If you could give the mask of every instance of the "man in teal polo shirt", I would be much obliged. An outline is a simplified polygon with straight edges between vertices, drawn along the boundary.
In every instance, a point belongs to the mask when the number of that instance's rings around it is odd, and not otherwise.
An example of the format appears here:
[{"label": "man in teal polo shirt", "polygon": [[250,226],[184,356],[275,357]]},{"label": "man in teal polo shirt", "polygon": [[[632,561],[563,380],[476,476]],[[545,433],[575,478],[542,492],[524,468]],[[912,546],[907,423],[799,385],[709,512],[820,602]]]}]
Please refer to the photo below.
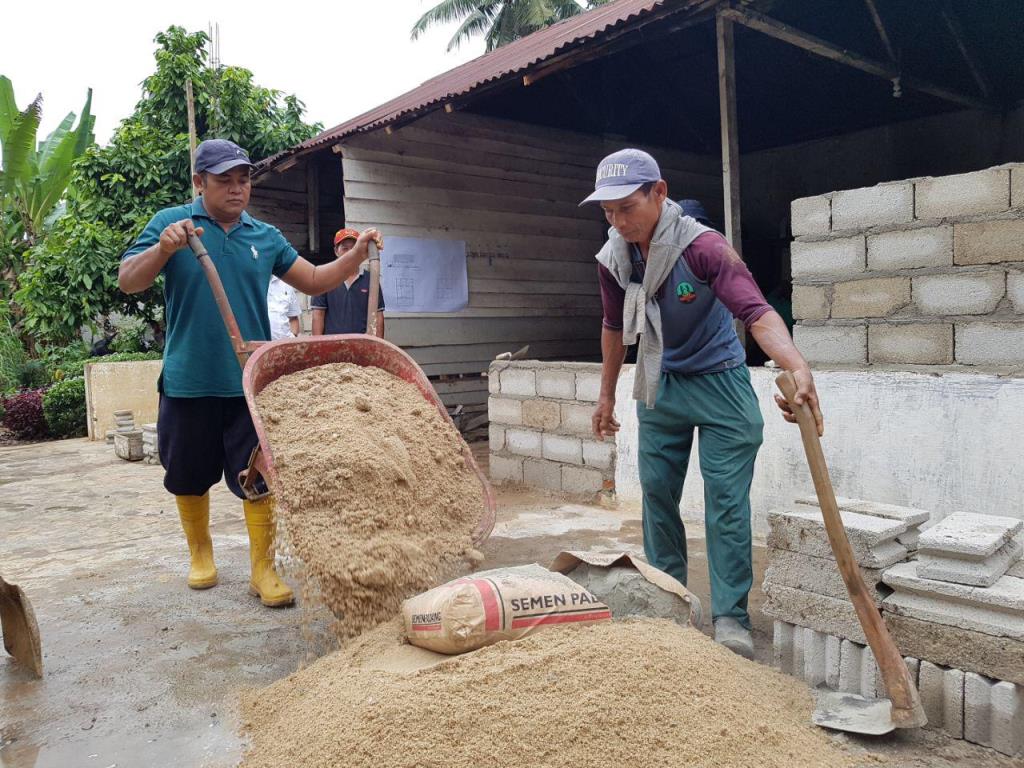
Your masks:
[{"label": "man in teal polo shirt", "polygon": [[242,500],[250,542],[250,591],[269,607],[292,604],[294,595],[274,571],[274,521],[270,498],[255,503],[245,499],[238,482],[238,473],[245,468],[257,439],[242,391],[241,370],[204,274],[186,240],[191,232],[199,235],[217,268],[242,335],[246,340],[268,340],[271,336],[266,297],[271,274],[311,296],[331,290],[353,275],[367,256],[367,243],[378,236],[377,230],[365,230],[352,250],[330,264],[316,267],[300,257],[277,228],[253,218],[246,211],[251,189],[250,174],[252,165],[246,152],[231,141],[215,139],[202,142],[197,150],[193,184],[202,194],[191,203],[159,211],[123,256],[119,271],[119,287],[129,295],[149,288],[160,274],[165,275],[166,333],[158,422],[159,451],[165,471],[164,485],[175,497],[191,556],[188,584],[193,589],[206,589],[218,583],[209,530],[209,490],[223,475],[230,490]]}]

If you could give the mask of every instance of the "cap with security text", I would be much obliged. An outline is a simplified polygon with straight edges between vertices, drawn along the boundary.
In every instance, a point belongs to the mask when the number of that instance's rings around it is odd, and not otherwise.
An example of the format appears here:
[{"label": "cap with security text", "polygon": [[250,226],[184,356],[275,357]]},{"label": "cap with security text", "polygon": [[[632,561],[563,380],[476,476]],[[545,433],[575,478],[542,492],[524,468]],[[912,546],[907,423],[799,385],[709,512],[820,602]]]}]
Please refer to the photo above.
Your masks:
[{"label": "cap with security text", "polygon": [[251,167],[253,165],[246,151],[233,142],[223,139],[209,139],[200,143],[196,149],[195,162],[195,173],[201,173],[206,172],[216,174],[224,173],[232,168],[243,165]]},{"label": "cap with security text", "polygon": [[648,153],[638,149],[628,148],[616,152],[604,158],[598,165],[594,192],[579,204],[582,206],[587,203],[617,200],[624,198],[636,191],[644,184],[661,180],[661,172],[656,160]]}]

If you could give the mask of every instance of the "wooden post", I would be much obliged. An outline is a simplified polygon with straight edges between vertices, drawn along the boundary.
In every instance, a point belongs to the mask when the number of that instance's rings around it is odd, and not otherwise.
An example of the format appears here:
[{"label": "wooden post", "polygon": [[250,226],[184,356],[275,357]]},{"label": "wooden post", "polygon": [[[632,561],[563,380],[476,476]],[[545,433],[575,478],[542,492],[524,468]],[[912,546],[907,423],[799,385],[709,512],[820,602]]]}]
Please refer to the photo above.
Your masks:
[{"label": "wooden post", "polygon": [[191,78],[187,78],[185,84],[188,126],[190,153],[190,180],[195,174],[195,159],[197,143],[193,89]]},{"label": "wooden post", "polygon": [[742,236],[741,225],[738,132],[736,112],[736,92],[734,46],[734,30],[732,21],[718,14],[716,21],[718,63],[723,190],[724,194],[725,234],[738,254],[742,255]]},{"label": "wooden post", "polygon": [[306,166],[308,243],[309,253],[314,254],[319,254],[320,227],[319,222],[319,167],[316,160],[316,156],[312,155],[308,160]]}]

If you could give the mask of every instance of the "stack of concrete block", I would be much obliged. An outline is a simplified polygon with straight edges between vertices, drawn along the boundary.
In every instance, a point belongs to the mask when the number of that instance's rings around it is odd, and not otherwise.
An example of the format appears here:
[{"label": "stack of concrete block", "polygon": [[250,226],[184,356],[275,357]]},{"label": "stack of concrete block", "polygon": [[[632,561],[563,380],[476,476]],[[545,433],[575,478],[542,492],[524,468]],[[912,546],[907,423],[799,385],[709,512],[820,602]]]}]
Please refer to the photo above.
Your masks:
[{"label": "stack of concrete block", "polygon": [[148,464],[160,464],[159,449],[157,435],[157,427],[156,423],[142,424],[143,457],[143,461]]},{"label": "stack of concrete block", "polygon": [[931,722],[954,736],[991,747],[1010,755],[1024,750],[1024,574],[1019,537],[1024,523],[1013,518],[959,513],[946,518],[921,535],[919,560],[899,564],[886,570],[882,578],[894,592],[882,603],[886,622],[900,648],[929,661],[922,663],[920,685],[922,698],[936,715]]},{"label": "stack of concrete block", "polygon": [[1024,527],[1024,522],[1013,518],[974,514],[959,513],[950,516],[926,532],[921,539],[918,575],[923,578],[977,587],[990,587],[1008,571],[1010,566],[1019,562],[1024,551],[1020,542],[1014,538]]},{"label": "stack of concrete block", "polygon": [[114,411],[113,415],[115,420],[115,433],[127,433],[135,430],[135,424],[133,410],[121,410]]},{"label": "stack of concrete block", "polygon": [[[908,524],[908,530],[896,537],[897,542],[907,548],[908,552],[913,553],[917,551],[921,530],[920,526],[926,522],[930,516],[929,512],[915,508],[859,499],[844,497],[836,497],[838,508],[842,511],[850,512],[888,519],[903,521]],[[796,504],[803,506],[809,506],[817,508],[819,503],[816,496],[804,496],[796,499]]]},{"label": "stack of concrete block", "polygon": [[[863,644],[866,640],[834,558],[821,511],[804,500],[791,510],[769,513],[768,564],[763,585],[766,598],[764,612],[781,622]],[[840,515],[863,579],[876,604],[880,606],[889,591],[882,583],[882,569],[908,559],[911,550],[899,538],[916,543],[918,526],[928,518],[928,512],[844,498]],[[850,511],[851,506],[863,511]]]},{"label": "stack of concrete block", "polygon": [[[929,726],[1009,755],[1024,754],[1024,561],[1020,561],[1020,536],[1024,523],[1012,518],[956,514],[923,532],[913,530],[928,517],[924,511],[838,498],[842,516],[863,575],[906,662],[928,716]],[[810,684],[875,698],[887,695],[871,650],[866,645],[851,605],[841,606],[847,595],[832,561],[829,570],[814,561],[822,550],[824,531],[809,521],[820,520],[820,511],[810,507],[812,499],[800,499],[795,513],[775,513],[769,517],[769,564],[765,579],[766,612],[776,618],[774,629],[774,665]],[[893,529],[871,528],[858,518],[870,510],[882,519],[909,525],[907,530],[888,539]],[[890,543],[902,540],[904,548],[916,541],[918,559],[879,564],[897,556]],[[921,575],[922,568],[933,574],[931,579]]]},{"label": "stack of concrete block", "polygon": [[592,434],[591,419],[600,391],[600,364],[529,361],[494,362],[489,369],[490,473],[493,482],[508,482],[579,495],[590,495],[614,489],[615,457],[615,440],[597,441]]},{"label": "stack of concrete block", "polygon": [[135,425],[133,410],[118,410],[113,413],[115,424],[115,429],[105,432],[106,444],[113,445],[116,434],[128,434],[134,432],[136,428]]}]

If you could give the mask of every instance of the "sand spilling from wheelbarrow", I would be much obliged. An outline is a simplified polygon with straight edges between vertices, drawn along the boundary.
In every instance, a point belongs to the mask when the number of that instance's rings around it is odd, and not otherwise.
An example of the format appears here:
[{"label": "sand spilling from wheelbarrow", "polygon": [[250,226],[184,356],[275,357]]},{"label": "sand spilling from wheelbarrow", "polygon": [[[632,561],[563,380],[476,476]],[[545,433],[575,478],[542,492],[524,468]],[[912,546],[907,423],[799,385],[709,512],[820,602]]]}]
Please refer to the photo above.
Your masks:
[{"label": "sand spilling from wheelbarrow", "polygon": [[403,599],[433,586],[450,574],[471,546],[471,537],[485,509],[480,481],[464,460],[461,439],[452,424],[412,385],[379,368],[337,362],[301,371],[275,380],[257,396],[257,405],[267,430],[279,476],[278,505],[291,552],[301,560],[306,578],[316,585],[320,598],[339,619],[339,634],[350,637],[395,615]]},{"label": "sand spilling from wheelbarrow", "polygon": [[374,664],[397,649],[397,627],[390,623],[358,639],[353,645],[243,700],[243,723],[252,744],[242,763],[245,768],[267,768],[290,765],[308,768],[519,768],[578,768],[589,766],[683,767],[844,768],[858,763],[809,722],[813,702],[804,684],[730,653],[699,632],[664,620],[639,619],[549,630],[522,640],[500,643],[411,672],[399,663]]}]

